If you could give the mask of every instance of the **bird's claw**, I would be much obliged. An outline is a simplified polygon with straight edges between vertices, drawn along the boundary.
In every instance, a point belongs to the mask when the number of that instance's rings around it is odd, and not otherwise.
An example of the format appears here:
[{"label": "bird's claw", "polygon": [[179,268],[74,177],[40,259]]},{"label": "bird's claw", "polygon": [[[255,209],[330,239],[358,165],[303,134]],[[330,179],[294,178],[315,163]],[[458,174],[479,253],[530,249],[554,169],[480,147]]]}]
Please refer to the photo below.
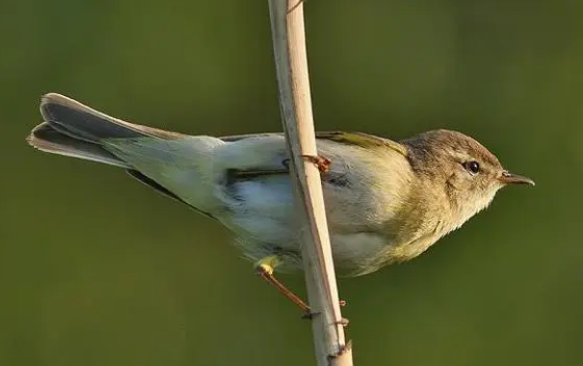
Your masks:
[{"label": "bird's claw", "polygon": [[313,317],[320,314],[320,312],[312,312],[309,308],[301,317],[301,319],[305,319],[309,320],[313,319]]},{"label": "bird's claw", "polygon": [[349,320],[345,318],[341,318],[340,320],[335,323],[338,325],[340,325],[344,327],[347,327],[349,323]]},{"label": "bird's claw", "polygon": [[[318,312],[313,312],[310,308],[305,311],[301,318],[310,320],[314,318],[314,316],[320,315],[322,313]],[[334,323],[334,324],[343,326],[344,327],[348,326],[349,322],[349,320],[345,318],[341,318],[341,319],[335,322]],[[342,300],[340,302],[340,306],[344,306],[346,305],[346,301]]]},{"label": "bird's claw", "polygon": [[310,162],[316,165],[316,166],[321,173],[325,173],[329,172],[332,161],[328,158],[323,156],[315,155],[302,155],[300,156],[309,162]]},{"label": "bird's claw", "polygon": [[[323,156],[313,155],[301,155],[302,158],[311,163],[315,164],[318,169],[321,173],[325,173],[329,172],[332,161],[328,158]],[[289,169],[290,159],[286,159],[282,161],[282,165]]]}]

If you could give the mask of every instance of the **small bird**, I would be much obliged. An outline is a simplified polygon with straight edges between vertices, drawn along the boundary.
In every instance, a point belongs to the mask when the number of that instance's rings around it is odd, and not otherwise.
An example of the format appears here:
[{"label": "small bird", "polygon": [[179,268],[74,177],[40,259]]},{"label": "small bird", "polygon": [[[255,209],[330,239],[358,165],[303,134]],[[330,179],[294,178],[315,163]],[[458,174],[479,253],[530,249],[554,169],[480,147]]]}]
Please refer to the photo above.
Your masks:
[{"label": "small bird", "polygon": [[[27,139],[29,144],[42,151],[94,161],[123,168],[133,177],[161,193],[219,221],[238,236],[237,244],[247,258],[253,260],[264,277],[285,293],[286,289],[273,278],[273,270],[283,271],[300,270],[302,266],[300,252],[301,240],[298,220],[294,214],[292,188],[288,170],[288,158],[284,136],[277,133],[254,134],[228,137],[194,136],[134,124],[111,117],[60,94],[50,93],[42,97],[40,109],[44,122],[34,128]],[[339,274],[355,276],[371,273],[388,264],[406,261],[418,256],[445,235],[458,228],[474,215],[488,206],[501,187],[517,184],[535,184],[530,178],[513,174],[504,169],[496,156],[474,139],[459,132],[436,129],[399,142],[363,133],[337,132],[317,132],[318,155],[330,164],[322,170],[322,182],[334,261]]]}]

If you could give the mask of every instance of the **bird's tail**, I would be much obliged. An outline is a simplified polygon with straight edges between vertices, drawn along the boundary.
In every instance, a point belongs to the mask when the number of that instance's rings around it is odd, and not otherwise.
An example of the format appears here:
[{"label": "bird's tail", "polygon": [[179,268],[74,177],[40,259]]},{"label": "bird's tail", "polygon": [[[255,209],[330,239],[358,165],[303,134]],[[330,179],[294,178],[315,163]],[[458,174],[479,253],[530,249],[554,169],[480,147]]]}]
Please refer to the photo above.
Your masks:
[{"label": "bird's tail", "polygon": [[126,168],[131,167],[121,159],[104,148],[102,144],[103,140],[114,138],[127,138],[152,137],[170,140],[182,138],[184,135],[176,133],[139,125],[117,119],[95,110],[72,99],[56,93],[49,93],[42,97],[40,109],[44,122],[34,128],[27,139],[28,143],[34,147],[46,152],[74,157]]},{"label": "bird's tail", "polygon": [[94,161],[124,168],[135,178],[165,195],[186,203],[200,211],[206,212],[217,205],[211,193],[214,188],[214,163],[212,151],[214,147],[224,144],[222,140],[208,136],[190,136],[131,123],[114,118],[62,95],[51,93],[42,97],[40,109],[44,122],[34,128],[27,139],[28,143],[42,151]]}]

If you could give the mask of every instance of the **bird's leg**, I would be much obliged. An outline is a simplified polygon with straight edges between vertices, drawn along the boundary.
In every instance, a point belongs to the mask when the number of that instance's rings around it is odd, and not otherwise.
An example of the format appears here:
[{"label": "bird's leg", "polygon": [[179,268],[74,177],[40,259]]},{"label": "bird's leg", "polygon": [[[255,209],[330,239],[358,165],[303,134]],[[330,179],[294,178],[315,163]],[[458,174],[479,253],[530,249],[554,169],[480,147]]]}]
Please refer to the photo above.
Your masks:
[{"label": "bird's leg", "polygon": [[274,286],[285,296],[301,308],[305,313],[310,314],[312,309],[297,295],[287,288],[284,284],[277,280],[273,274],[275,267],[281,262],[278,256],[274,255],[263,258],[255,264],[256,272],[265,280],[270,283]]},{"label": "bird's leg", "polygon": [[[304,312],[303,319],[311,319],[313,316],[319,314],[312,312],[311,307],[304,302],[301,298],[290,290],[273,275],[274,269],[281,261],[277,254],[263,258],[255,263],[256,272],[265,280],[274,286],[285,296],[301,308]],[[343,326],[348,326],[348,319],[343,318],[337,323]],[[346,301],[340,299],[340,306],[342,307],[346,305]]]}]

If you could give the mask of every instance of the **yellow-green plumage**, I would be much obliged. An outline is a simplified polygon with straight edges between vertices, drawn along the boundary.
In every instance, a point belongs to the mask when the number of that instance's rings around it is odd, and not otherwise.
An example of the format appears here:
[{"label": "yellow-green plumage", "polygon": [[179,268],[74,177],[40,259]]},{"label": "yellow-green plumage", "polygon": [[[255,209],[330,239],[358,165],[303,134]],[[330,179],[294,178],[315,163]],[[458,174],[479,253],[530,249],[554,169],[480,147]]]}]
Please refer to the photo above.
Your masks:
[{"label": "yellow-green plumage", "polygon": [[[29,143],[43,151],[106,163],[127,169],[131,175],[168,196],[178,200],[219,221],[238,235],[238,244],[246,256],[255,261],[275,255],[279,258],[278,270],[300,269],[300,230],[294,212],[290,180],[287,174],[285,139],[282,134],[263,134],[225,137],[193,136],[146,127],[115,119],[61,95],[48,93],[41,102],[41,111],[45,122],[35,128],[29,137]],[[354,275],[369,273],[389,263],[407,260],[419,255],[440,238],[459,226],[490,203],[498,189],[508,183],[533,183],[527,178],[511,175],[502,168],[497,158],[475,140],[458,132],[440,130],[423,133],[413,138],[399,142],[364,133],[330,132],[317,133],[318,153],[333,161],[330,170],[322,175],[324,193],[334,259],[340,273]],[[474,162],[482,168],[474,174]]]}]

